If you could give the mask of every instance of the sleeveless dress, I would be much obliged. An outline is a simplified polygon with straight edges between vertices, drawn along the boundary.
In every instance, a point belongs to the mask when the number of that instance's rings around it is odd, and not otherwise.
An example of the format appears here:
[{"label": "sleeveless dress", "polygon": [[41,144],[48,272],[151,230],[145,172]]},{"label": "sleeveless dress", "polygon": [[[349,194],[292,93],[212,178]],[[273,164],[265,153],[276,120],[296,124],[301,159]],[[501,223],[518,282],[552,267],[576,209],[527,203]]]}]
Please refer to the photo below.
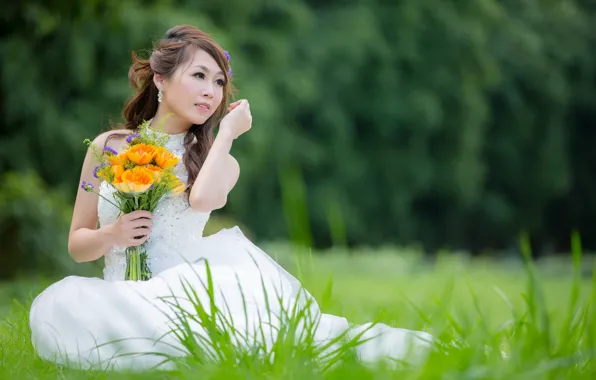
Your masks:
[{"label": "sleeveless dress", "polygon": [[[424,332],[394,328],[384,324],[350,325],[345,318],[322,313],[312,296],[301,286],[300,282],[246,237],[237,227],[222,230],[214,235],[203,237],[202,233],[210,215],[191,210],[185,193],[163,198],[154,214],[152,232],[147,242],[149,264],[154,277],[148,281],[124,281],[125,262],[124,247],[113,247],[105,257],[103,278],[69,276],[51,285],[35,298],[30,311],[30,326],[33,347],[41,358],[59,364],[85,369],[174,369],[173,361],[164,362],[164,356],[179,357],[187,355],[187,350],[175,333],[182,326],[189,326],[193,335],[209,340],[209,326],[199,309],[203,308],[207,314],[233,323],[233,344],[245,347],[250,344],[271,347],[281,326],[288,323],[288,315],[303,309],[314,329],[307,328],[306,318],[296,325],[309,332],[311,341],[323,345],[340,336],[367,341],[358,345],[355,350],[360,360],[371,363],[381,359],[407,360],[417,361],[425,356],[433,341],[432,336]],[[99,196],[98,214],[101,227],[114,222],[120,212],[111,204]],[[167,148],[181,158],[184,151],[182,134],[171,135]],[[99,191],[104,197],[113,200],[114,189],[103,181]],[[174,170],[183,181],[187,181],[187,174],[181,162]]]}]

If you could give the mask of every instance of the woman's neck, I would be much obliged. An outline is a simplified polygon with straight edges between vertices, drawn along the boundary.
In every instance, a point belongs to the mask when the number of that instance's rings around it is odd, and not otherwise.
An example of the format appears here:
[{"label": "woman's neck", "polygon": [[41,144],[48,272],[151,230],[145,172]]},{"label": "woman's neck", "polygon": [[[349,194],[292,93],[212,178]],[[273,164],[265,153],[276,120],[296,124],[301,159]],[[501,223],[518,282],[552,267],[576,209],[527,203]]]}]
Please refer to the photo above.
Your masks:
[{"label": "woman's neck", "polygon": [[171,135],[178,134],[186,132],[190,129],[191,125],[187,122],[182,120],[172,113],[166,110],[160,106],[150,123],[151,128]]}]

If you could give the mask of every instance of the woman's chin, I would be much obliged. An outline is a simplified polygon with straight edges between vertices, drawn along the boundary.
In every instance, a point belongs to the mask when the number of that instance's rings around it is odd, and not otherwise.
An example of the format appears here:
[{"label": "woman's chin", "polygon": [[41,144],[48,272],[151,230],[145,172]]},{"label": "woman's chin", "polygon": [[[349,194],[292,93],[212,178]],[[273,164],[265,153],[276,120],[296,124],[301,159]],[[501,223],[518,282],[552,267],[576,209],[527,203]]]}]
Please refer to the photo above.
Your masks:
[{"label": "woman's chin", "polygon": [[201,125],[207,122],[209,119],[211,115],[201,116],[192,115],[194,116],[186,119],[192,124],[197,125]]},{"label": "woman's chin", "polygon": [[213,115],[213,112],[205,112],[205,110],[200,111],[192,110],[188,110],[191,112],[180,112],[176,113],[179,117],[179,119],[184,121],[192,125],[202,125],[208,121]]}]

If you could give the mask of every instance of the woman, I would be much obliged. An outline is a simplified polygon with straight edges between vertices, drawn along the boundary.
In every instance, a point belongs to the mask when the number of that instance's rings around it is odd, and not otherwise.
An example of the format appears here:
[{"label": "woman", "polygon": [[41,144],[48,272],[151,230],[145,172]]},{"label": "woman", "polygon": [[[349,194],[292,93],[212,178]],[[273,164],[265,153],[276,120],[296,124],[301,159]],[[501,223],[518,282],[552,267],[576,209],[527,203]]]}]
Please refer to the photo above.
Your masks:
[{"label": "woman", "polygon": [[[239,163],[229,154],[233,141],[251,128],[252,119],[248,102],[244,99],[227,106],[231,90],[229,55],[206,34],[192,26],[178,26],[168,31],[166,38],[157,43],[148,61],[135,58],[128,77],[138,93],[124,108],[125,128],[101,134],[94,140],[94,145],[120,151],[126,143],[126,138],[145,120],[151,120],[151,127],[165,121],[162,132],[152,128],[153,133],[166,133],[170,138],[166,147],[183,159],[174,170],[189,188],[185,193],[167,196],[152,215],[142,210],[119,216],[119,212],[109,201],[115,190],[92,175],[97,163],[89,151],[85,158],[80,177],[98,188],[102,197],[80,189],[77,195],[69,238],[69,252],[76,262],[86,262],[105,258],[104,279],[70,276],[50,286],[34,300],[30,314],[33,346],[42,358],[83,368],[100,367],[145,369],[157,365],[164,357],[142,353],[156,353],[176,357],[186,354],[179,337],[172,333],[183,319],[197,336],[210,337],[206,324],[192,318],[201,306],[234,322],[237,346],[248,335],[269,347],[276,338],[280,326],[284,323],[283,310],[306,310],[316,325],[310,337],[312,342],[323,344],[345,333],[352,338],[363,332],[361,339],[375,338],[358,346],[357,353],[362,360],[371,361],[383,358],[404,359],[408,348],[423,350],[430,345],[430,336],[425,333],[392,328],[382,324],[367,324],[349,329],[346,319],[322,313],[310,295],[302,289],[299,282],[235,228],[203,238],[202,233],[211,211],[224,207],[228,194],[239,179]],[[148,262],[154,277],[148,281],[124,281],[125,260],[124,248],[146,242],[148,247]],[[169,295],[177,297],[176,307],[166,300]],[[189,288],[195,293],[194,303],[188,300]],[[219,124],[218,136],[213,139],[213,129]],[[255,328],[260,329],[258,338],[253,333]],[[213,290],[207,290],[212,279]],[[299,328],[306,330],[304,320]]]}]

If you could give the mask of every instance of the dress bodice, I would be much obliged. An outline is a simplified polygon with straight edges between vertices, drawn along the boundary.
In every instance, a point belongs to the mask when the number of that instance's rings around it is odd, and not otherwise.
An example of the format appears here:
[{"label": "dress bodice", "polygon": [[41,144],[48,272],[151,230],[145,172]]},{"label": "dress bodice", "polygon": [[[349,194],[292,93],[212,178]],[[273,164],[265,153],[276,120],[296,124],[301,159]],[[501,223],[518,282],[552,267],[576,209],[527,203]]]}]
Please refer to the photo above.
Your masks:
[{"label": "dress bodice", "polygon": [[[190,208],[187,193],[171,194],[162,198],[153,214],[151,234],[147,241],[148,261],[149,266],[154,274],[174,266],[184,261],[182,253],[197,243],[202,237],[203,231],[209,217],[209,213],[199,213]],[[100,226],[104,226],[112,223],[118,218],[120,211],[108,201],[118,204],[114,195],[115,189],[106,182],[102,182],[99,188],[98,214]],[[126,266],[125,247],[115,246],[105,256],[104,279],[112,281],[123,280]],[[184,151],[184,139],[185,133],[170,135],[166,148],[181,159]],[[176,175],[187,185],[188,174],[181,160],[174,169]]]}]

